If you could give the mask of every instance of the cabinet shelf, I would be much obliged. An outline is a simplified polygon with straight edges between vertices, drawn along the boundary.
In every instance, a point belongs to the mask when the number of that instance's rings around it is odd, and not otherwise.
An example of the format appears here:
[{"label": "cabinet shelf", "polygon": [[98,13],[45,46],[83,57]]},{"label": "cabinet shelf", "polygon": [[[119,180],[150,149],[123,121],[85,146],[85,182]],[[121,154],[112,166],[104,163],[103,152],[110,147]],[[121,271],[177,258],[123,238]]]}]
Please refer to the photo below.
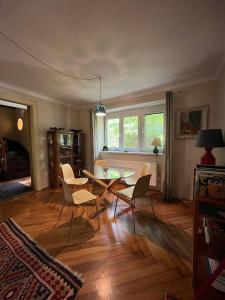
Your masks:
[{"label": "cabinet shelf", "polygon": [[[62,176],[61,171],[60,164],[67,163],[71,165],[76,176],[78,176],[81,168],[85,167],[85,156],[84,133],[80,132],[56,131],[51,130],[47,132],[48,137],[47,139],[48,143],[49,165],[49,178],[50,186],[55,187],[59,186],[59,179],[58,181],[59,176]],[[75,161],[79,159],[79,163]],[[76,154],[79,153],[79,155]]]},{"label": "cabinet shelf", "polygon": [[207,214],[204,214],[200,213],[199,216],[200,218],[204,218],[208,219],[212,221],[223,223],[225,223],[225,219],[222,217],[218,217]]},{"label": "cabinet shelf", "polygon": [[[199,258],[199,266],[198,264],[199,269],[197,281],[201,283],[201,282],[205,282],[210,275],[208,263],[206,257],[203,256]],[[224,293],[218,290],[213,287],[209,287],[207,290],[207,293],[205,293],[204,298],[201,299],[208,300],[220,300],[224,299]]]},{"label": "cabinet shelf", "polygon": [[[225,177],[225,168],[219,175],[212,170],[209,170],[206,177],[204,171],[207,167],[198,167],[194,173],[194,182],[196,194],[193,204],[194,204],[194,219],[193,242],[193,285],[196,290],[208,279],[211,274],[208,260],[209,258],[214,260],[219,261],[225,257],[223,245],[225,238],[225,231],[223,231],[225,222],[225,218],[217,213],[219,210],[224,211],[225,205],[225,199],[212,198],[208,196],[202,196],[198,195],[198,192],[205,191],[206,195],[208,194],[208,189],[207,184],[213,182],[222,182]],[[225,293],[222,292],[210,286],[201,298],[205,300],[220,300],[225,299]],[[209,235],[209,243],[206,243],[205,234]],[[221,231],[216,231],[217,226]],[[205,186],[201,189],[199,188],[203,185]],[[206,218],[206,222],[202,221]],[[207,225],[207,229],[203,227]],[[219,177],[222,177],[221,181]],[[201,233],[198,231],[201,230]]]},{"label": "cabinet shelf", "polygon": [[211,204],[214,205],[220,205],[225,207],[225,199],[220,200],[220,199],[209,198],[207,197],[202,197],[198,196],[197,199],[198,202]]},{"label": "cabinet shelf", "polygon": [[[198,251],[198,255],[204,256],[215,260],[220,260],[224,257],[223,256],[222,254],[219,255],[214,252],[215,251],[213,247],[213,245],[209,244],[206,243],[205,240],[204,234],[198,234],[197,241]],[[225,235],[224,236],[225,238]]]}]

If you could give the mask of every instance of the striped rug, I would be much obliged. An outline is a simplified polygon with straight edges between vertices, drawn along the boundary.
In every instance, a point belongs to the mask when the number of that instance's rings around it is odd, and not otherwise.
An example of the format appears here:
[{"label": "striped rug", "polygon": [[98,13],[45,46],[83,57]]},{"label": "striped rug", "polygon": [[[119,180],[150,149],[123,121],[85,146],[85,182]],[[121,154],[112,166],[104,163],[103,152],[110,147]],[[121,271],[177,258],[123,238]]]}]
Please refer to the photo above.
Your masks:
[{"label": "striped rug", "polygon": [[9,219],[0,224],[0,299],[16,299],[25,300],[36,299],[40,300],[55,299],[59,300],[64,299],[70,300],[75,299],[76,296],[83,283],[80,274],[77,273],[70,270],[60,262],[51,257],[30,238],[27,235],[12,219]]}]

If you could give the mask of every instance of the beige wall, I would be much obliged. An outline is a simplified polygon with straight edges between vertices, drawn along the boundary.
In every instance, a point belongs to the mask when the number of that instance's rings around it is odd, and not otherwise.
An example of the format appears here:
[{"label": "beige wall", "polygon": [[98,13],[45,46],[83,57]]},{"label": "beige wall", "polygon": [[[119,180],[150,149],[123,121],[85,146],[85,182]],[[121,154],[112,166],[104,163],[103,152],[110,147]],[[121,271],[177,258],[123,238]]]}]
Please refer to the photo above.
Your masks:
[{"label": "beige wall", "polygon": [[[216,125],[218,128],[222,128],[224,135],[224,139],[225,137],[225,64],[224,67],[218,79],[217,84],[217,96],[218,100],[217,111],[217,116]],[[225,152],[223,147],[222,149],[218,149],[217,152],[218,162],[223,165],[225,165]]]},{"label": "beige wall", "polygon": [[74,108],[63,105],[46,101],[39,101],[37,105],[38,123],[38,139],[39,143],[38,143],[40,171],[41,175],[41,188],[48,187],[48,163],[47,142],[47,130],[51,127],[58,127],[68,129],[73,128],[77,128],[77,114]]},{"label": "beige wall", "polygon": [[181,199],[187,199],[191,200],[193,191],[193,171],[197,163],[199,163],[200,159],[204,152],[204,149],[195,147],[196,139],[177,139],[175,134],[176,120],[176,110],[181,109],[207,105],[209,106],[208,128],[215,128],[216,124],[216,107],[217,103],[216,90],[216,83],[217,82],[213,81],[189,87],[181,90],[182,92],[174,94],[173,104],[172,111],[172,121],[173,119],[172,128],[172,193],[174,197]]},{"label": "beige wall", "polygon": [[29,153],[30,151],[30,127],[29,114],[26,112],[23,118],[23,130],[21,131],[20,132],[17,128],[17,121],[20,116],[21,109],[4,106],[0,106],[0,135],[1,135],[9,139],[15,140],[21,144],[26,148]]},{"label": "beige wall", "polygon": [[16,131],[15,117],[14,112],[14,110],[15,109],[4,106],[0,106],[0,136],[6,136],[10,139],[15,139]]}]

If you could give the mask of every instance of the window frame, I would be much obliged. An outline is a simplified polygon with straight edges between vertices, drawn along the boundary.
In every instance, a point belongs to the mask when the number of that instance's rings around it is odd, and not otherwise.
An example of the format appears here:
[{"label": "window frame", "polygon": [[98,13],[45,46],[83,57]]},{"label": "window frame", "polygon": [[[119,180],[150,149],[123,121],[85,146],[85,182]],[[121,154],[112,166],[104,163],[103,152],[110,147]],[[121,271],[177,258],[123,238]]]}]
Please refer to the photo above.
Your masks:
[{"label": "window frame", "polygon": [[[141,110],[143,109],[126,110],[117,112],[113,112],[106,115],[104,124],[105,128],[105,141],[109,151],[128,152],[135,152],[152,153],[154,146],[147,148],[145,148],[144,134],[145,130],[144,125],[144,119],[145,115],[158,114],[163,113],[163,129],[164,143],[165,141],[165,112],[162,108],[154,110],[153,111],[152,106],[148,111],[148,109]],[[133,116],[137,116],[138,118],[138,144],[136,148],[128,148],[123,146],[124,144],[124,118],[126,117],[130,117]],[[119,147],[117,148],[113,148],[108,146],[108,120],[110,120],[111,119],[119,119]],[[159,151],[159,153],[163,153],[164,149],[164,145],[162,143],[162,147],[158,147]]]},{"label": "window frame", "polygon": [[[108,148],[109,149],[113,151],[118,151],[119,148],[120,150],[120,144],[121,128],[121,121],[120,117],[112,117],[114,118],[109,118],[105,119],[105,138],[106,144]],[[108,120],[112,120],[115,119],[119,119],[119,146],[118,148],[114,147],[109,147],[108,144]]]},{"label": "window frame", "polygon": [[165,112],[161,111],[158,112],[146,113],[143,115],[142,126],[143,126],[142,133],[142,146],[141,148],[143,152],[152,152],[154,148],[154,146],[151,146],[147,148],[145,146],[145,121],[144,119],[146,115],[152,115],[159,114],[163,114],[163,133],[164,141],[163,140],[162,142],[162,146],[161,147],[157,147],[159,151],[159,153],[163,153],[164,149],[163,144],[165,141]]}]

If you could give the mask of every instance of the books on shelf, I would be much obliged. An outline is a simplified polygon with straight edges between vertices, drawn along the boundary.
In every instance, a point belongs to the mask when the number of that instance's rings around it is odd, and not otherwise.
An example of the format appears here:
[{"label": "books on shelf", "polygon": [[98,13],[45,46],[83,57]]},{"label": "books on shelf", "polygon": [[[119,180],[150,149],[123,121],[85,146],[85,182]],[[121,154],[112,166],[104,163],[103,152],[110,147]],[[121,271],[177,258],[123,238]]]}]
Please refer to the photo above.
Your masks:
[{"label": "books on shelf", "polygon": [[[212,282],[212,287],[216,288],[217,290],[221,290],[220,291],[225,293],[225,270],[223,271],[222,272],[218,277],[217,275],[217,277],[213,283]],[[219,262],[213,259],[209,258],[208,257],[209,269],[211,274],[216,270],[219,264]]]},{"label": "books on shelf", "polygon": [[[197,165],[195,171],[195,179],[194,177],[195,183],[195,188],[194,195],[198,195],[203,197],[210,196],[212,195],[208,195],[209,190],[208,189],[208,185],[217,185],[221,187],[225,192],[225,166],[211,166]],[[223,190],[217,195],[222,195],[221,198],[223,198],[224,192],[223,194]],[[225,200],[225,195],[224,198]]]}]

